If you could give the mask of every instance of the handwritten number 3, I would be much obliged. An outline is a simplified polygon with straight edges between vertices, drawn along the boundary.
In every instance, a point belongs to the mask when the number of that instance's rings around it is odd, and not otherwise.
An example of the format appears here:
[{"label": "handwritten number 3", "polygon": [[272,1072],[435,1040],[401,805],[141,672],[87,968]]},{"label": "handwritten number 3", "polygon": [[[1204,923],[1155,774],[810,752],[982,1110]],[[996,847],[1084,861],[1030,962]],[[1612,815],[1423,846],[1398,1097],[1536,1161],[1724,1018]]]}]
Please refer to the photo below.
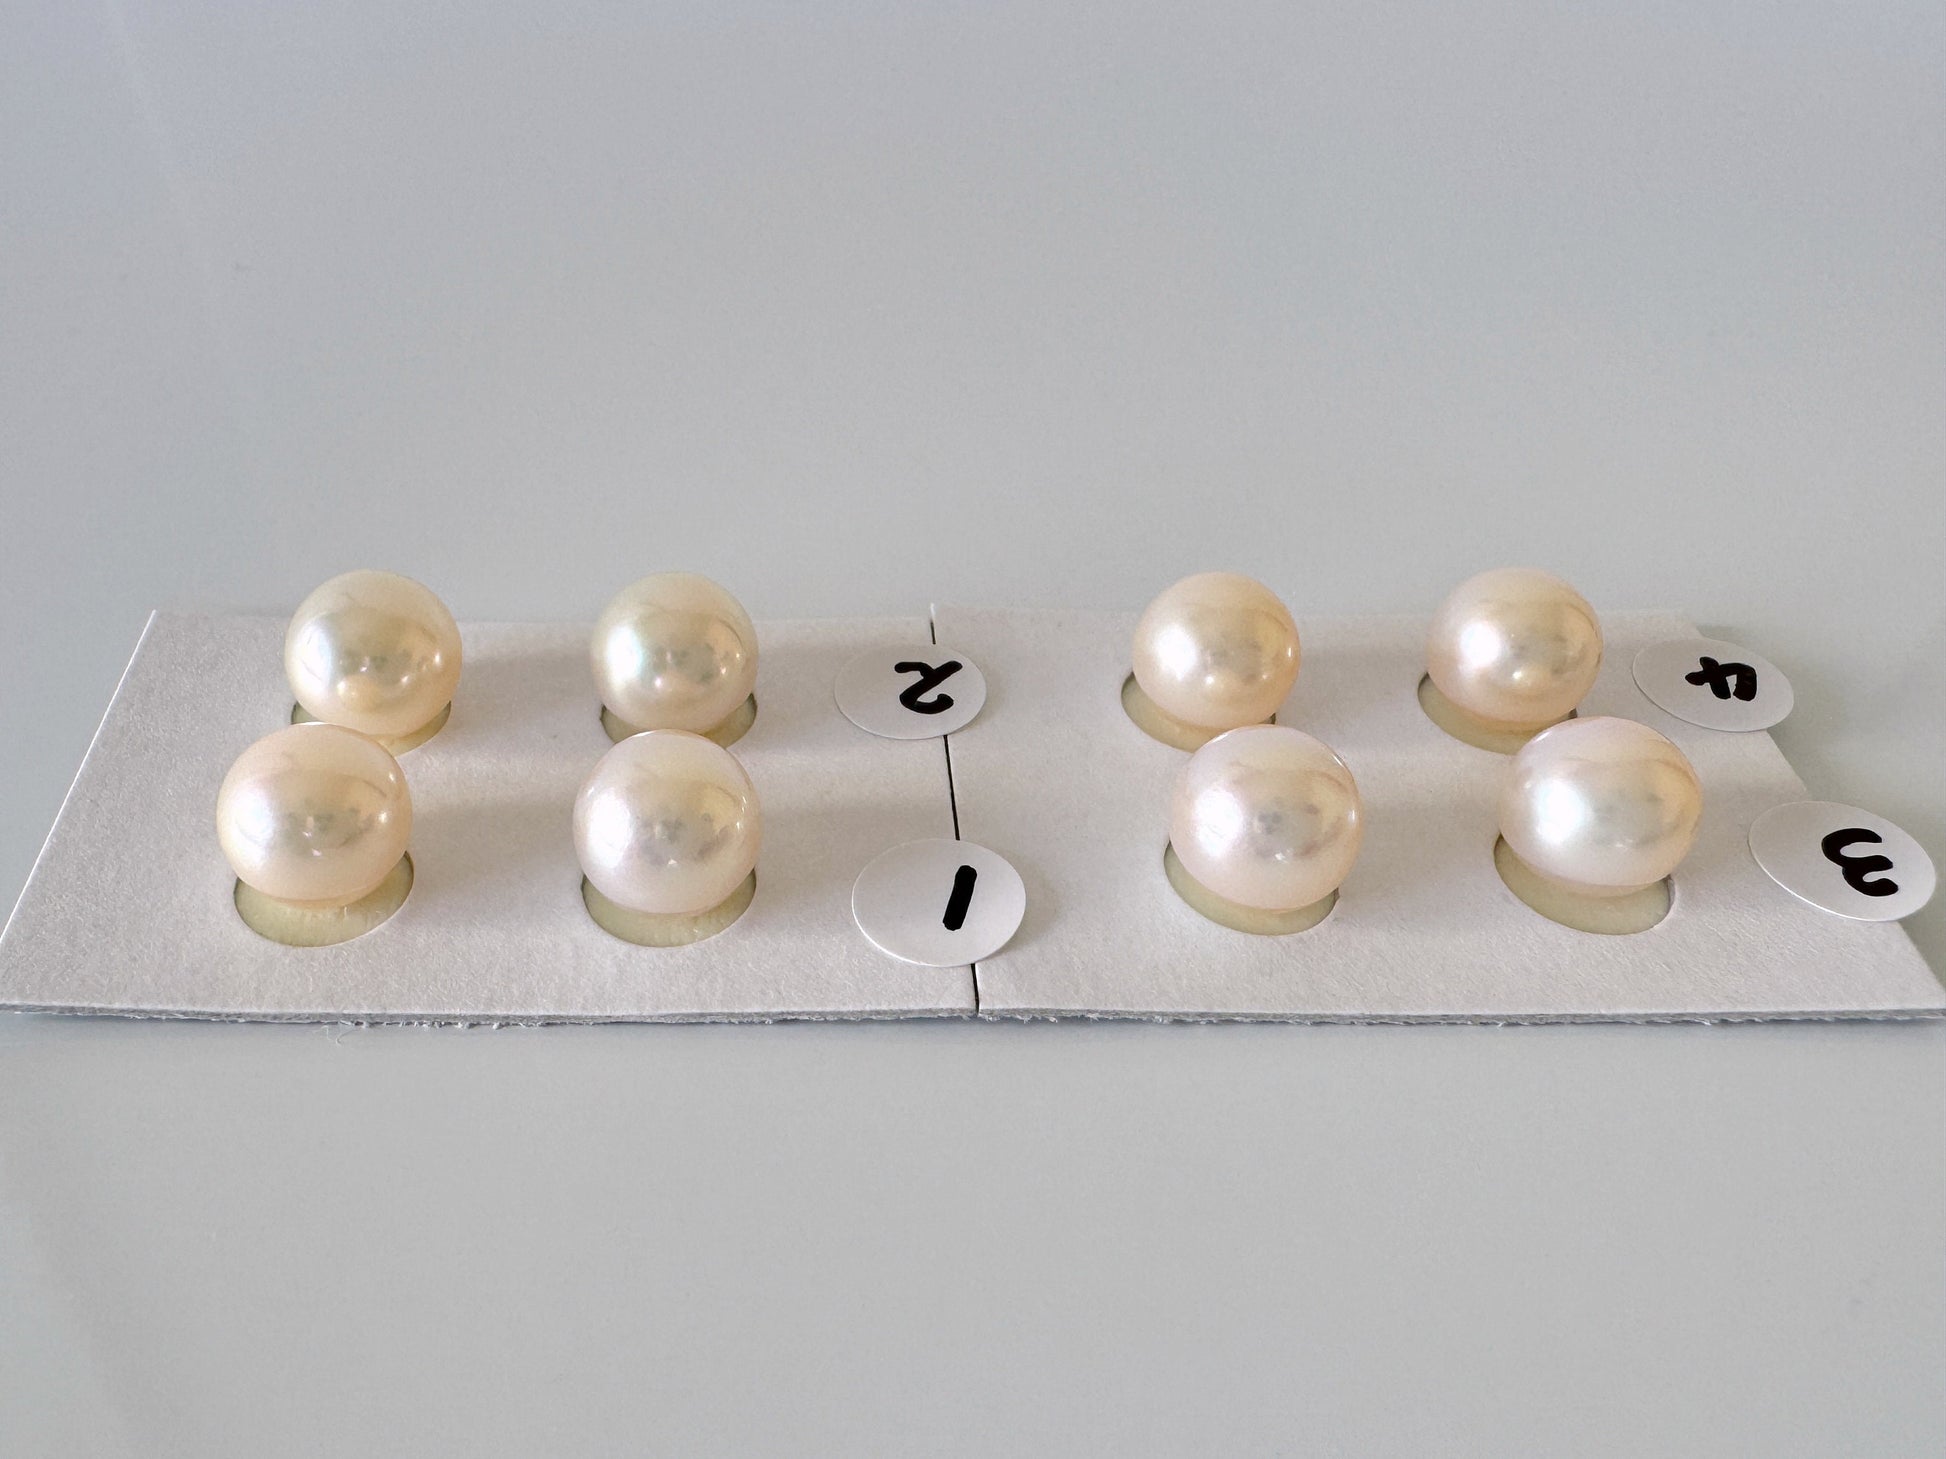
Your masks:
[{"label": "handwritten number 3", "polygon": [[1879,854],[1853,855],[1846,849],[1857,843],[1881,843],[1884,837],[1866,828],[1847,828],[1831,832],[1822,838],[1820,845],[1823,855],[1841,869],[1845,882],[1861,894],[1873,897],[1891,896],[1899,891],[1898,883],[1887,878],[1868,879],[1874,874],[1893,870],[1892,859]]}]

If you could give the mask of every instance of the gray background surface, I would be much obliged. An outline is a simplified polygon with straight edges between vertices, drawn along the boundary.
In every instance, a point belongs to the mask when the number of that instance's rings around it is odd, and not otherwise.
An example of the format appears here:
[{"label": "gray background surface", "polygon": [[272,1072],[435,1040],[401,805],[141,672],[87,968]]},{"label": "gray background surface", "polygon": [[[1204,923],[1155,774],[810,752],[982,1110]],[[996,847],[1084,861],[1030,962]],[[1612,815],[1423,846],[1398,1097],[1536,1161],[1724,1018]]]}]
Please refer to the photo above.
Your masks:
[{"label": "gray background surface", "polygon": [[[589,618],[615,586],[664,566],[718,575],[760,616],[905,612],[932,599],[1131,608],[1183,571],[1228,565],[1283,585],[1300,614],[1428,610],[1459,576],[1504,561],[1552,565],[1608,607],[1671,606],[1783,663],[1800,697],[1778,738],[1816,794],[1871,805],[1946,850],[1946,87],[1946,23],[1936,5],[1646,5],[1605,16],[1516,3],[1346,8],[489,5],[11,7],[0,26],[0,902],[16,891],[150,605],[287,610],[315,580],[356,564],[412,571],[467,617]],[[1946,1028],[1399,1030],[1000,1026],[496,1031],[233,1028],[0,1019],[0,1453],[23,1455],[750,1453],[1936,1454],[1946,1442]],[[1946,905],[1909,924],[1936,968],[1946,961]]]}]

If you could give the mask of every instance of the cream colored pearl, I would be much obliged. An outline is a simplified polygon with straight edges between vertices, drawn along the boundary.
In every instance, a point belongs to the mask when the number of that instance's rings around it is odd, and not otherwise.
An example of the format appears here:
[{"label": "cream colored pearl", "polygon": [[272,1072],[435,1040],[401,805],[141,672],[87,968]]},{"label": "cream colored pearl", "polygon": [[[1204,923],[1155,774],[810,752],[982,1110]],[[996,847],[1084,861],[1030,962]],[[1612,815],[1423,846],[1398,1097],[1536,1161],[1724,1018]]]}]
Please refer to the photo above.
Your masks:
[{"label": "cream colored pearl", "polygon": [[1690,762],[1670,740],[1645,725],[1613,716],[1570,720],[1539,733],[1513,756],[1499,801],[1500,832],[1513,852],[1535,872],[1571,890],[1595,896],[1618,896],[1658,883],[1676,868],[1695,840],[1703,803],[1702,789]]},{"label": "cream colored pearl", "polygon": [[1133,674],[1141,690],[1169,717],[1191,726],[1221,731],[1270,720],[1291,692],[1299,669],[1300,647],[1298,630],[1286,606],[1266,586],[1238,573],[1212,572],[1187,577],[1164,591],[1148,607],[1137,624],[1133,647]]},{"label": "cream colored pearl", "polygon": [[1291,727],[1258,725],[1231,730],[1196,750],[1180,772],[1173,795],[1170,836],[1178,859],[1195,880],[1210,891],[1242,906],[1271,911],[1292,911],[1321,901],[1338,887],[1355,863],[1363,835],[1361,795],[1349,768],[1326,744]]},{"label": "cream colored pearl", "polygon": [[754,869],[761,841],[761,818],[755,790],[744,768],[730,752],[692,732],[659,730],[641,733],[619,742],[603,756],[579,792],[572,816],[577,857],[590,883],[612,902],[640,913],[702,913],[729,899]]},{"label": "cream colored pearl", "polygon": [[318,587],[300,605],[286,634],[284,657],[286,674],[296,702],[314,718],[382,738],[405,737],[429,724],[452,700],[461,675],[461,640],[456,621],[435,594],[414,580],[386,571],[358,570],[335,577]]},{"label": "cream colored pearl", "polygon": [[1516,568],[1487,571],[1465,581],[1449,596],[1436,615],[1428,637],[1427,670],[1434,685],[1454,705],[1490,727],[1527,732],[1557,722],[1573,711],[1595,682],[1602,656],[1602,634],[1593,608],[1569,583],[1541,570]]},{"label": "cream colored pearl", "polygon": [[215,809],[219,844],[240,881],[276,900],[318,906],[347,906],[374,891],[405,856],[413,820],[411,797],[399,763],[373,739],[338,725],[315,723],[281,728],[255,742],[237,758],[221,785]]},{"label": "cream colored pearl", "polygon": [[709,578],[687,573],[663,573],[644,578],[617,594],[597,620],[590,645],[593,673],[602,701],[615,717],[636,729],[671,729],[705,733],[721,725],[753,694],[758,658],[755,627],[737,599]]}]

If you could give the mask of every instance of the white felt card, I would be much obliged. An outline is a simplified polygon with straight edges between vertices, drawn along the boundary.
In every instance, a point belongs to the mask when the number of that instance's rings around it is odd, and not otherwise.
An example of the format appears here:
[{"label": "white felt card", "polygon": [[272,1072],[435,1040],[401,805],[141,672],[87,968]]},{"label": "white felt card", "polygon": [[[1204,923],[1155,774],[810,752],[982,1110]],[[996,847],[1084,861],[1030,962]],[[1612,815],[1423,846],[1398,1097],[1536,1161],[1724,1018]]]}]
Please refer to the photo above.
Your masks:
[{"label": "white felt card", "polygon": [[1629,664],[1645,644],[1696,632],[1679,618],[1653,614],[1603,615],[1608,644],[1600,679],[1580,712],[1636,718],[1672,738],[1694,762],[1707,798],[1698,842],[1674,877],[1674,908],[1659,926],[1631,937],[1584,934],[1545,920],[1508,892],[1494,868],[1495,801],[1507,759],[1449,738],[1418,706],[1426,624],[1416,619],[1305,620],[1299,686],[1277,718],[1322,738],[1344,757],[1360,784],[1368,821],[1361,855],[1332,913],[1313,930],[1281,937],[1253,936],[1212,924],[1182,902],[1164,877],[1170,787],[1186,756],[1145,736],[1120,705],[1135,615],[940,607],[935,632],[986,668],[989,698],[979,719],[950,738],[960,833],[1005,855],[1026,880],[1028,913],[1014,941],[976,967],[982,1014],[1320,1021],[1626,1021],[1927,1016],[1946,1012],[1946,994],[1900,927],[1835,918],[1789,896],[1759,869],[1747,844],[1750,822],[1771,806],[1805,798],[1805,789],[1766,733],[1729,734],[1692,726],[1657,708],[1634,683]]},{"label": "white felt card", "polygon": [[583,625],[465,625],[465,672],[449,723],[430,742],[401,756],[414,801],[414,886],[405,907],[373,932],[334,947],[294,949],[268,942],[244,926],[233,905],[233,875],[217,848],[213,812],[217,788],[236,753],[288,720],[292,701],[281,670],[281,619],[160,615],[152,618],[0,945],[0,1007],[278,1020],[529,1021],[851,1018],[973,1012],[971,969],[917,967],[876,950],[853,925],[850,896],[858,871],[890,845],[953,832],[945,750],[939,740],[903,742],[868,735],[843,718],[831,694],[837,671],[865,649],[928,640],[924,618],[762,625],[756,724],[733,748],[755,781],[765,822],[755,901],[729,930],[686,948],[641,948],[609,936],[586,915],[570,832],[574,792],[610,743],[599,722]]}]

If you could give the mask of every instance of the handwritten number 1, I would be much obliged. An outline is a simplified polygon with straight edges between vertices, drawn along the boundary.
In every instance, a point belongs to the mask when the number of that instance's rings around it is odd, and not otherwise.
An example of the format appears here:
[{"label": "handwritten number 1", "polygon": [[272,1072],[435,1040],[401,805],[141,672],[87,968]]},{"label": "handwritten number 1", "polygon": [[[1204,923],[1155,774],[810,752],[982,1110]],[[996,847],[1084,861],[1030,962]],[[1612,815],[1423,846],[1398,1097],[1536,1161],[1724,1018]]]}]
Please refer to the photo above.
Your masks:
[{"label": "handwritten number 1", "polygon": [[954,876],[953,888],[942,921],[946,930],[957,931],[963,926],[970,904],[978,870],[972,866],[962,864]]}]

